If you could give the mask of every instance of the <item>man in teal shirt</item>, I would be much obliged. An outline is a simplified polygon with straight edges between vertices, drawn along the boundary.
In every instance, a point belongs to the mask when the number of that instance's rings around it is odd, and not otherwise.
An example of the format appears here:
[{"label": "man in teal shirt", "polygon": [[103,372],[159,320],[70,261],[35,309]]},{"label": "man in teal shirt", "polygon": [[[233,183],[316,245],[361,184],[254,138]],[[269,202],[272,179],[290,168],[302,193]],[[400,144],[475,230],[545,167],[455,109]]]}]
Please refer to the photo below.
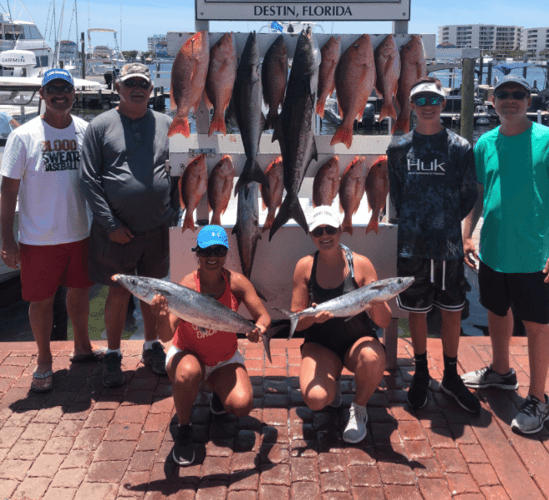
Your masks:
[{"label": "man in teal shirt", "polygon": [[[464,243],[465,261],[470,267],[475,268],[474,258],[479,259],[479,284],[481,304],[488,309],[488,322],[493,354],[492,365],[462,376],[466,386],[473,388],[497,387],[503,389],[518,389],[516,373],[509,365],[509,347],[513,329],[513,317],[510,310],[512,304],[523,321],[528,337],[530,376],[529,394],[512,422],[512,428],[527,434],[538,432],[549,418],[549,398],[544,394],[549,362],[549,128],[531,122],[525,113],[532,103],[530,86],[523,78],[510,75],[496,84],[492,101],[501,122],[501,126],[483,135],[476,144],[475,153],[479,192],[477,203],[464,222]],[[484,207],[484,220],[480,237],[480,250],[478,256],[471,237],[481,212]]]}]

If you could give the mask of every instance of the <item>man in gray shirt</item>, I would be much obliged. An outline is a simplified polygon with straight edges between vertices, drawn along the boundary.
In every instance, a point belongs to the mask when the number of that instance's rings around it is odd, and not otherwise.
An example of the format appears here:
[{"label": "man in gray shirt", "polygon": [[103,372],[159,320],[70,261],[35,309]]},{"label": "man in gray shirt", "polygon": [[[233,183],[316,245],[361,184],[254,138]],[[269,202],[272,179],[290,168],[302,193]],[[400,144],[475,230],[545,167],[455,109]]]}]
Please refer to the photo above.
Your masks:
[{"label": "man in gray shirt", "polygon": [[[167,134],[171,119],[165,115],[148,109],[148,101],[153,88],[149,69],[143,64],[131,63],[123,67],[116,88],[121,99],[117,108],[103,113],[91,122],[84,137],[80,175],[80,184],[93,213],[89,253],[89,275],[94,282],[110,286],[105,306],[105,325],[108,341],[108,349],[103,362],[102,384],[108,388],[122,385],[125,379],[121,367],[122,357],[120,347],[130,293],[110,278],[117,273],[162,278],[169,273],[169,247],[168,232],[173,213],[170,203],[170,178],[165,166],[168,155],[168,143]],[[142,360],[144,364],[149,365],[156,374],[165,375],[165,353],[156,333],[156,322],[148,304],[141,302],[145,339]]]}]

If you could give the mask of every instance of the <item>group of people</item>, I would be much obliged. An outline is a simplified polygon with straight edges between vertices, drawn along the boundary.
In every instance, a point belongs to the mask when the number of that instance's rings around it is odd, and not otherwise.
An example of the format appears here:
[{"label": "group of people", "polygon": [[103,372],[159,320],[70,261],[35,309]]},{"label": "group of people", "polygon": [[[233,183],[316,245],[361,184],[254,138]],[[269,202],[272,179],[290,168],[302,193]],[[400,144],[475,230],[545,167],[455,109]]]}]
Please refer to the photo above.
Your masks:
[{"label": "group of people", "polygon": [[[531,380],[529,394],[511,425],[524,433],[538,432],[549,417],[549,402],[544,392],[549,360],[549,129],[528,121],[526,111],[531,101],[530,88],[524,79],[511,76],[497,83],[492,100],[502,125],[481,137],[475,149],[464,139],[441,126],[440,117],[447,98],[439,80],[427,76],[415,82],[409,98],[418,123],[411,133],[394,137],[387,152],[391,195],[398,216],[397,275],[415,277],[414,284],[398,296],[398,306],[408,313],[416,368],[408,393],[408,403],[414,411],[426,406],[431,385],[427,357],[427,313],[435,306],[441,310],[444,374],[440,387],[465,410],[478,415],[481,403],[468,388],[518,388],[515,371],[509,365],[509,346],[512,329],[511,305],[517,308],[528,332]],[[102,384],[110,388],[124,384],[120,341],[130,294],[110,278],[117,273],[163,278],[168,274],[168,230],[174,214],[170,199],[171,183],[166,167],[170,118],[147,108],[152,85],[148,67],[135,63],[124,66],[116,85],[121,104],[87,123],[70,114],[75,89],[70,74],[60,68],[46,72],[40,94],[46,105],[45,113],[11,133],[2,164],[1,216],[3,261],[10,267],[21,266],[23,299],[30,301],[29,316],[38,348],[38,363],[30,389],[40,392],[52,390],[53,376],[49,336],[51,331],[53,298],[58,285],[68,286],[67,310],[74,326],[73,362],[103,358]],[[218,415],[228,411],[242,417],[251,411],[253,391],[235,333],[201,330],[169,313],[165,298],[158,294],[150,305],[141,302],[145,333],[142,359],[156,374],[169,376],[179,425],[172,454],[175,462],[185,466],[194,462],[191,410],[203,380],[212,388],[211,412]],[[297,329],[304,336],[299,381],[303,400],[313,410],[341,406],[340,378],[344,367],[354,374],[356,390],[342,438],[349,443],[360,443],[368,433],[366,404],[384,377],[385,351],[375,332],[390,325],[391,311],[386,302],[370,302],[363,313],[350,319],[337,318],[325,310],[298,322]],[[330,206],[315,207],[309,219],[309,232],[318,251],[299,260],[294,271],[291,310],[297,312],[378,280],[371,261],[341,244],[341,219]],[[272,321],[249,279],[225,266],[229,244],[225,229],[210,224],[199,232],[194,250],[198,267],[179,283],[198,292],[210,294],[235,312],[243,302],[256,326],[247,339],[257,343]],[[457,365],[461,312],[465,304],[464,263],[475,268],[479,259],[480,302],[487,308],[494,363],[475,372],[458,376]],[[109,348],[104,353],[90,344],[87,330],[89,289],[93,282],[110,286],[104,313]],[[478,256],[471,236],[483,208],[485,213]],[[12,234],[17,195],[19,199],[20,232],[18,245]],[[167,355],[160,341],[173,341]],[[86,202],[94,215],[90,231]]]}]

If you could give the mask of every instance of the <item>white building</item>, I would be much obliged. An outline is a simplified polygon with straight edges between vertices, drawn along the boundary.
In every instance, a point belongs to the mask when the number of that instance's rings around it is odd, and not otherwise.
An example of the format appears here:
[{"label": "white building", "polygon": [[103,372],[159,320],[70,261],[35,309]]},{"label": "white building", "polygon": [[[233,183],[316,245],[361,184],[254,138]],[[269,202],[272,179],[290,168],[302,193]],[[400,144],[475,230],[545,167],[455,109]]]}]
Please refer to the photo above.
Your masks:
[{"label": "white building", "polygon": [[158,45],[166,45],[167,43],[167,36],[165,35],[153,35],[152,37],[148,37],[147,39],[148,45],[148,52],[155,53]]},{"label": "white building", "polygon": [[446,43],[452,44],[459,48],[478,48],[483,51],[488,50],[498,51],[503,50],[510,50],[521,47],[522,35],[523,28],[519,26],[507,26],[474,24],[468,25],[447,25],[439,27],[439,44]]},{"label": "white building", "polygon": [[544,28],[528,28],[524,30],[523,35],[521,49],[522,50],[528,53],[529,57],[538,57],[540,53],[545,50],[549,50],[549,26]]}]

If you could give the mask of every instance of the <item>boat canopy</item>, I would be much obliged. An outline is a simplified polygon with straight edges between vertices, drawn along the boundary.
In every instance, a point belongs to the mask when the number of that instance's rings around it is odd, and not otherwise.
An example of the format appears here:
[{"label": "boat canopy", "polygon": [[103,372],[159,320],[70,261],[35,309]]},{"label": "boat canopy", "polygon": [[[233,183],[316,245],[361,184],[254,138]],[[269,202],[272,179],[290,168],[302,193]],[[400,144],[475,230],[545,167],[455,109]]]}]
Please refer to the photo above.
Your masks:
[{"label": "boat canopy", "polygon": [[502,72],[507,76],[512,71],[516,69],[521,69],[525,68],[536,67],[547,68],[547,66],[533,63],[528,63],[522,62],[522,63],[516,62],[518,63],[502,63],[492,67]]}]

